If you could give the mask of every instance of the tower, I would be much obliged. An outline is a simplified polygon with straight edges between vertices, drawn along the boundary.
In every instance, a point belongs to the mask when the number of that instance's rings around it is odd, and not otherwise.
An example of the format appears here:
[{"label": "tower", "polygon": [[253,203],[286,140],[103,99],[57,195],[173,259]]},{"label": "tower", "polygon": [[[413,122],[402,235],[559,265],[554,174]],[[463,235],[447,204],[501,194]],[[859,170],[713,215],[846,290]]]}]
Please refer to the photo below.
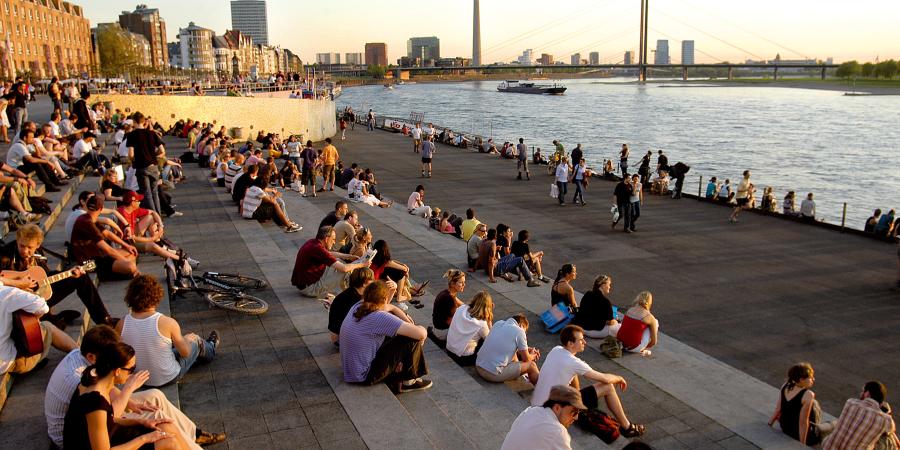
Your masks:
[{"label": "tower", "polygon": [[480,15],[479,0],[474,0],[473,21],[473,41],[472,64],[474,66],[478,66],[482,65],[481,54],[480,19]]}]

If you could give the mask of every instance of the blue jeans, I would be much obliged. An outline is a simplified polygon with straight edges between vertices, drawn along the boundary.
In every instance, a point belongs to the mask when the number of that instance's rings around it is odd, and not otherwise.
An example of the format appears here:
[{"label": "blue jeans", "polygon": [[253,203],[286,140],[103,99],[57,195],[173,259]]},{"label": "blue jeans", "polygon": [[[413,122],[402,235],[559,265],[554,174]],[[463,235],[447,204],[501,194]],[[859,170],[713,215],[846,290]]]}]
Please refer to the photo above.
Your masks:
[{"label": "blue jeans", "polygon": [[510,254],[505,256],[498,261],[497,268],[500,275],[507,273],[512,273],[518,275],[522,275],[527,281],[531,281],[533,278],[532,274],[530,270],[522,257],[518,257]]},{"label": "blue jeans", "polygon": [[641,203],[638,201],[630,203],[630,229],[633,230],[635,229],[635,222],[640,216]]},{"label": "blue jeans", "polygon": [[8,118],[15,122],[11,124],[13,128],[15,128],[14,136],[19,137],[22,128],[24,124],[28,119],[28,113],[27,108],[14,108],[12,117]]},{"label": "blue jeans", "polygon": [[564,198],[567,193],[567,182],[565,182],[557,181],[558,193],[558,200],[560,204],[564,204]]},{"label": "blue jeans", "polygon": [[186,338],[191,348],[188,356],[182,357],[173,346],[176,359],[180,366],[180,371],[175,381],[181,380],[188,372],[193,365],[199,360],[206,361],[210,361],[214,359],[216,350],[213,343],[203,339],[196,335]]},{"label": "blue jeans", "polygon": [[584,191],[584,183],[583,179],[578,179],[574,180],[576,190],[573,198],[573,203],[580,203],[578,202],[584,203],[583,193]]},{"label": "blue jeans", "polygon": [[136,169],[136,176],[138,183],[139,191],[144,197],[144,203],[146,208],[161,214],[159,194],[158,195],[157,185],[159,178],[158,168],[154,165],[147,168],[140,168]]},{"label": "blue jeans", "polygon": [[627,230],[631,227],[632,222],[631,215],[631,203],[618,203],[617,207],[619,211],[619,220],[615,221],[614,225],[618,224],[618,221],[624,219],[624,229]]},{"label": "blue jeans", "polygon": [[368,119],[367,124],[368,131],[373,131],[375,126],[375,121],[373,120],[369,120]]}]

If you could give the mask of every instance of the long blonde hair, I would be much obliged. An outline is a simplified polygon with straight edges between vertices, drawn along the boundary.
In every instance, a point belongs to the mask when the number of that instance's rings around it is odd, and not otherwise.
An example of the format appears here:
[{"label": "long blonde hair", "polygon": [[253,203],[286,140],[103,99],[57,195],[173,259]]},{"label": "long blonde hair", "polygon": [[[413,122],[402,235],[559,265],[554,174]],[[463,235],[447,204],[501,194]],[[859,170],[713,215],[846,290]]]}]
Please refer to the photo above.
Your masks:
[{"label": "long blonde hair", "polygon": [[493,312],[494,306],[491,295],[483,290],[474,296],[469,305],[469,313],[473,318],[486,321],[490,327],[493,323]]},{"label": "long blonde hair", "polygon": [[649,311],[651,307],[653,300],[652,294],[648,291],[641,291],[636,297],[634,301],[633,305],[641,307]]}]

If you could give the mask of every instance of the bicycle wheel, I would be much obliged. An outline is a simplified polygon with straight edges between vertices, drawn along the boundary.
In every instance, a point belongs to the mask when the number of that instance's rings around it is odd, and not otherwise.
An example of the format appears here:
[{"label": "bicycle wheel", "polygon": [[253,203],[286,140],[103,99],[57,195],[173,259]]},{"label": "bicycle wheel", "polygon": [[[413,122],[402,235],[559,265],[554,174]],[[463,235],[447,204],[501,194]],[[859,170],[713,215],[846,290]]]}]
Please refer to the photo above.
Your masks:
[{"label": "bicycle wheel", "polygon": [[243,289],[263,289],[269,286],[266,281],[260,279],[234,274],[211,272],[205,272],[201,278],[202,279],[208,279],[213,282],[217,282],[225,284],[231,287]]},{"label": "bicycle wheel", "polygon": [[269,308],[268,303],[261,299],[250,295],[238,292],[207,292],[205,297],[209,303],[219,308],[239,312],[250,315],[259,315],[265,313]]}]

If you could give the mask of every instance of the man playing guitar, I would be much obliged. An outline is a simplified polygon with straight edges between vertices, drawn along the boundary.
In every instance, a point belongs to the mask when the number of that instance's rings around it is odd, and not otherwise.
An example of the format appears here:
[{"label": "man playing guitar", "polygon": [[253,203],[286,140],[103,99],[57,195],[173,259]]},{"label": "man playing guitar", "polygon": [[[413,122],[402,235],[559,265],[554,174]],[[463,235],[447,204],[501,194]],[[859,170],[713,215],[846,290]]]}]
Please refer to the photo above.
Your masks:
[{"label": "man playing guitar", "polygon": [[[60,272],[49,270],[46,261],[39,251],[44,237],[40,228],[32,223],[19,228],[16,233],[16,239],[0,247],[0,271],[24,271],[33,266],[41,267],[49,276]],[[48,306],[53,307],[75,291],[80,300],[87,308],[94,323],[114,326],[116,321],[110,317],[95,285],[80,267],[75,267],[71,276],[52,284],[52,294],[47,301]],[[11,274],[7,272],[5,278],[0,273],[0,282],[7,286],[12,286],[28,291],[35,290],[38,281],[25,274]],[[77,311],[66,310],[55,315],[47,313],[41,320],[50,321],[59,328],[63,328],[81,315]]]},{"label": "man playing guitar", "polygon": [[47,313],[49,309],[44,299],[38,296],[10,286],[0,286],[0,375],[8,372],[17,373],[26,373],[36,368],[39,362],[46,357],[51,346],[63,352],[69,352],[77,348],[77,344],[66,334],[48,322],[40,321],[40,332],[43,343],[43,351],[30,356],[20,355],[12,338],[13,328],[13,314],[19,310],[39,316]]}]

